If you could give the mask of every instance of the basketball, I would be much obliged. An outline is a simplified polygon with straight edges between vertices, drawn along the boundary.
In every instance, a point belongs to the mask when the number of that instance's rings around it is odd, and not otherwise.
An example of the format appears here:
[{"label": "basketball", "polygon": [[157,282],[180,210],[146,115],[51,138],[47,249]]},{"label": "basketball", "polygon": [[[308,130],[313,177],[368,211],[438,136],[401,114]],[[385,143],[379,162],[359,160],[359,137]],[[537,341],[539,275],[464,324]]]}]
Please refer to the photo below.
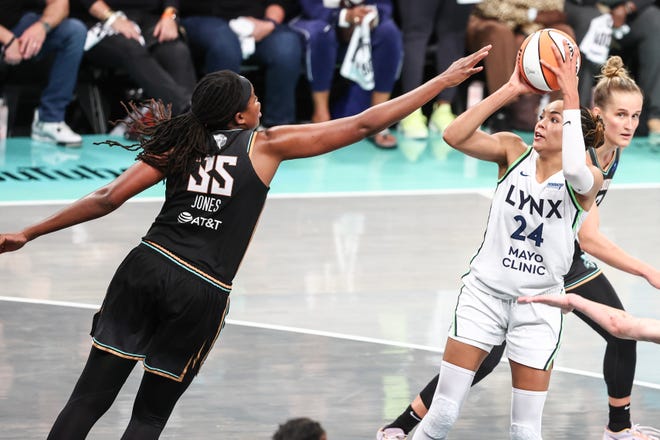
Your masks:
[{"label": "basketball", "polygon": [[548,92],[560,89],[555,75],[546,67],[542,65],[540,61],[543,60],[554,67],[558,65],[552,50],[553,45],[558,48],[564,60],[566,56],[564,52],[563,40],[567,40],[569,44],[569,49],[571,53],[577,54],[577,71],[579,71],[581,58],[578,46],[570,36],[563,32],[556,29],[546,28],[535,32],[529,35],[523,42],[519,50],[517,60],[520,74],[524,81],[532,87],[541,92]]}]

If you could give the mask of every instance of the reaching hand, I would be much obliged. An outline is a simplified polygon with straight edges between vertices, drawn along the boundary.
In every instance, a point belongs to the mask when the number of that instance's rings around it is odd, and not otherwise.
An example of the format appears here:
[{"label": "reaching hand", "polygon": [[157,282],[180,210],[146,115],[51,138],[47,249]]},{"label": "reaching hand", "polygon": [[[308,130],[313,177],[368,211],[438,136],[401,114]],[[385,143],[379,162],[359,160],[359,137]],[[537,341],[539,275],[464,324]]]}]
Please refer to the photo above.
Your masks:
[{"label": "reaching hand", "polygon": [[454,62],[442,73],[439,75],[449,81],[447,87],[452,87],[459,84],[469,77],[479,72],[483,69],[483,66],[479,66],[475,67],[475,65],[481,61],[487,56],[492,45],[488,45],[483,47],[479,50],[465,57],[459,59]]},{"label": "reaching hand", "polygon": [[577,75],[578,67],[577,61],[579,56],[575,51],[580,50],[576,47],[571,48],[567,40],[562,40],[565,58],[561,53],[554,45],[551,46],[557,65],[556,67],[548,63],[544,59],[540,62],[553,73],[556,77],[561,90],[564,96],[564,102],[566,98],[569,94],[577,95],[578,79]]},{"label": "reaching hand", "polygon": [[23,247],[28,241],[26,236],[22,233],[12,233],[10,234],[0,234],[0,254],[7,252],[15,251]]},{"label": "reaching hand", "polygon": [[526,81],[522,79],[517,61],[514,66],[514,71],[508,81],[508,86],[512,88],[516,96],[521,95],[533,93],[543,93],[529,85]]},{"label": "reaching hand", "polygon": [[570,303],[570,294],[563,295],[546,295],[528,296],[518,297],[518,303],[526,304],[529,303],[539,303],[546,304],[552,306],[561,308],[563,313],[570,313],[574,308]]}]

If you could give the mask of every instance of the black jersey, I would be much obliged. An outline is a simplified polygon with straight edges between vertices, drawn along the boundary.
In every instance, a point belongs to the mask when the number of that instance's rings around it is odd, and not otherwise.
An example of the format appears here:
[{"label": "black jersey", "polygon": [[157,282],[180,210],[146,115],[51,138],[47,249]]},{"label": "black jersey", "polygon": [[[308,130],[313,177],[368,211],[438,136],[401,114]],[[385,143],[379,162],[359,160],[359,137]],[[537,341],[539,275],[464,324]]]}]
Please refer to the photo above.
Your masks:
[{"label": "black jersey", "polygon": [[[578,242],[576,240],[572,264],[568,273],[565,277],[565,287],[568,289],[576,286],[592,278],[601,271],[598,267],[581,249]],[[596,196],[595,203],[600,205],[606,194],[618,166],[620,155],[620,149],[616,148],[613,160],[606,169],[600,164],[595,148],[588,148],[587,151],[593,164],[599,168],[603,176],[603,183]]]},{"label": "black jersey", "polygon": [[144,243],[173,261],[223,289],[228,290],[247,248],[266,199],[268,188],[257,175],[252,165],[249,155],[255,131],[238,129],[216,132],[212,141],[217,152],[201,160],[198,168],[194,173],[169,176],[166,185],[166,198],[160,213],[143,239]]}]

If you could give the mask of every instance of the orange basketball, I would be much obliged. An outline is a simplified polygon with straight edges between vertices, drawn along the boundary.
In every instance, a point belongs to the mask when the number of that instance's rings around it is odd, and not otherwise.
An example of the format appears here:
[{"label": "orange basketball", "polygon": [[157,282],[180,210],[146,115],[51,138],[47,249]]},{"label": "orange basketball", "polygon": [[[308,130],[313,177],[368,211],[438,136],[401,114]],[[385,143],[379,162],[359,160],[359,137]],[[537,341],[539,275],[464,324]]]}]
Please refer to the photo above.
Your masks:
[{"label": "orange basketball", "polygon": [[564,52],[563,40],[568,40],[570,53],[578,55],[576,75],[580,67],[581,58],[578,46],[570,36],[559,30],[550,28],[546,28],[535,32],[528,36],[522,44],[518,52],[517,61],[521,77],[532,87],[542,92],[549,92],[559,89],[556,76],[547,68],[541,64],[540,59],[553,66],[558,66],[552,51],[552,45],[558,48],[564,60],[566,56]]}]

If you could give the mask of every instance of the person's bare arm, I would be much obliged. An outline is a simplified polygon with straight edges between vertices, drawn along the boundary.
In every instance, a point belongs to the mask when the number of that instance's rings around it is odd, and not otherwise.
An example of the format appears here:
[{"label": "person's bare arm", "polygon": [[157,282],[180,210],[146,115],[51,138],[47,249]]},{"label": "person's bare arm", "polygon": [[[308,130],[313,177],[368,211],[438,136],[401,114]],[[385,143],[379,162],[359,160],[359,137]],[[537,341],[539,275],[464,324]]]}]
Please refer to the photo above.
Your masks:
[{"label": "person's bare arm", "polygon": [[522,297],[518,298],[518,303],[540,303],[561,308],[565,313],[576,310],[584,314],[613,335],[619,338],[653,342],[660,343],[660,321],[646,318],[639,318],[632,316],[628,312],[589,300],[578,295],[569,293],[565,295],[542,295]]},{"label": "person's bare arm", "polygon": [[74,202],[55,214],[16,233],[0,234],[0,253],[18,250],[28,242],[40,236],[103,216],[115,210],[131,197],[162,180],[164,176],[159,170],[143,162],[139,161],[107,185]]},{"label": "person's bare arm", "polygon": [[507,83],[481,101],[458,116],[445,130],[443,134],[443,139],[454,148],[468,155],[479,159],[498,163],[500,167],[500,173],[507,168],[508,164],[512,158],[508,151],[513,151],[513,156],[518,157],[527,147],[520,137],[508,132],[493,134],[486,133],[480,129],[487,119],[498,110],[514,100],[522,94],[532,91],[520,81],[518,70],[516,66],[513,74]]},{"label": "person's bare arm", "polygon": [[17,39],[18,46],[22,59],[26,60],[31,58],[40,52],[48,32],[60,24],[69,14],[69,4],[67,0],[47,0],[45,7],[39,20],[27,28]]},{"label": "person's bare arm", "polygon": [[660,271],[648,264],[632,256],[609,239],[599,230],[600,219],[598,206],[594,205],[590,210],[589,214],[581,226],[578,235],[581,249],[609,265],[630,274],[640,276],[644,278],[654,287],[660,289]]},{"label": "person's bare arm", "polygon": [[443,89],[457,85],[483,68],[475,66],[488,54],[489,45],[472,54],[455,61],[447,70],[410,92],[368,109],[357,115],[321,123],[280,126],[257,132],[252,155],[252,161],[258,174],[266,184],[270,182],[280,162],[284,160],[320,155],[357,142],[390,126],[434,98]]}]

